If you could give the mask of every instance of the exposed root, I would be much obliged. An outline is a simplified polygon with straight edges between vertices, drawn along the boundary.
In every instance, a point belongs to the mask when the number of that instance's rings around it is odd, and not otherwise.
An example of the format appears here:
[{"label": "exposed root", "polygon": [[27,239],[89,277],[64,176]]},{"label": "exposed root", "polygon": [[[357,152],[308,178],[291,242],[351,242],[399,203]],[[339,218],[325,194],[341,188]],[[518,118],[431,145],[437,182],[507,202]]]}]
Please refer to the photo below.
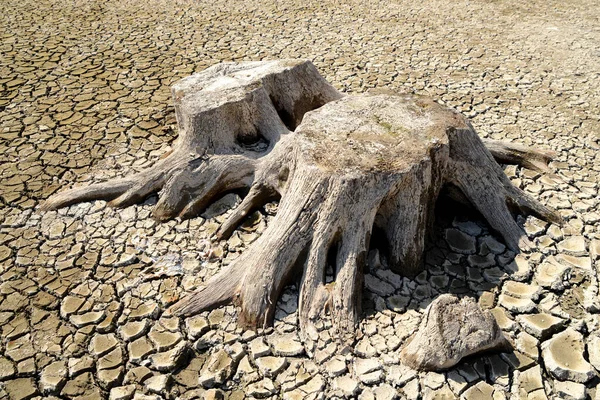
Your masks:
[{"label": "exposed root", "polygon": [[109,206],[120,207],[125,207],[137,203],[158,190],[162,187],[167,176],[175,169],[179,166],[186,163],[189,157],[173,153],[168,157],[157,162],[154,166],[147,170],[127,177],[109,180],[105,182],[71,189],[54,195],[45,201],[40,207],[41,211],[48,211],[64,207],[81,202],[95,200],[104,200],[109,201]]},{"label": "exposed root", "polygon": [[564,225],[564,220],[559,213],[545,206],[517,187],[510,186],[510,194],[507,200],[509,207],[516,207],[521,214],[528,215],[532,215],[538,218],[559,225]]},{"label": "exposed root", "polygon": [[278,213],[268,229],[255,243],[257,248],[262,248],[261,252],[240,257],[240,263],[246,263],[249,267],[246,276],[248,284],[242,287],[238,301],[241,308],[240,317],[240,323],[248,327],[263,326],[270,324],[280,292],[287,282],[300,256],[307,247],[312,239],[312,227],[316,217],[314,211],[322,200],[326,189],[318,179],[304,179],[292,183],[286,197],[282,199]]},{"label": "exposed root", "polygon": [[529,251],[532,245],[513,218],[508,205],[516,205],[523,212],[532,212],[543,218],[558,223],[562,221],[561,217],[524,193],[519,189],[514,187],[504,173],[501,167],[495,163],[491,153],[487,151],[486,147],[476,134],[468,122],[464,128],[453,129],[449,130],[448,134],[450,141],[450,162],[448,170],[448,181],[460,189],[469,202],[480,212],[494,230],[500,234],[513,251]]},{"label": "exposed root", "polygon": [[174,315],[188,316],[196,314],[201,311],[212,309],[230,303],[239,292],[244,276],[244,268],[243,264],[232,264],[223,269],[209,280],[206,285],[198,289],[169,308],[168,312]]},{"label": "exposed root", "polygon": [[337,227],[332,224],[324,224],[316,229],[317,233],[312,241],[305,265],[300,287],[298,307],[299,316],[299,320],[302,332],[306,332],[310,323],[325,313],[326,304],[330,304],[331,295],[330,290],[333,284],[326,285],[325,279],[328,253],[333,245]]},{"label": "exposed root", "polygon": [[171,176],[162,191],[158,202],[153,213],[156,219],[163,221],[171,219],[176,216],[187,218],[193,217],[204,209],[220,194],[224,192],[250,186],[254,170],[254,162],[246,157],[230,155],[223,156],[208,156],[188,165]]},{"label": "exposed root", "polygon": [[177,216],[188,218],[195,216],[205,208],[222,192],[251,186],[255,161],[247,157],[234,155],[215,155],[196,158],[189,161],[176,152],[146,171],[127,178],[113,180],[63,192],[47,200],[42,206],[42,210],[51,210],[84,201],[99,199],[108,200],[111,207],[126,207],[140,202],[150,195],[160,191],[159,200],[153,211],[155,218],[161,221],[169,220]]},{"label": "exposed root", "polygon": [[111,200],[121,195],[133,186],[134,179],[131,177],[114,180],[109,181],[88,186],[78,187],[65,191],[59,193],[53,196],[42,203],[40,207],[40,211],[49,211],[69,206],[76,203],[94,200]]},{"label": "exposed root", "polygon": [[[244,252],[223,274],[219,274],[207,283],[207,287],[212,287],[226,279],[227,275],[240,276],[240,280],[236,284],[234,299],[241,309],[239,323],[244,326],[253,327],[267,326],[271,321],[279,294],[290,276],[298,259],[311,240],[311,227],[315,217],[313,211],[323,196],[323,189],[315,179],[297,180],[297,185],[289,190],[289,196],[281,202],[278,214],[267,230],[253,245],[261,249],[261,252]],[[171,309],[175,313],[186,315],[195,313],[220,304],[212,300],[213,293],[203,289],[183,299]]]},{"label": "exposed root", "polygon": [[516,164],[540,172],[545,173],[552,172],[548,164],[556,156],[555,152],[548,150],[542,150],[524,146],[519,144],[488,139],[480,139],[493,156],[498,163],[505,164]]},{"label": "exposed root", "polygon": [[345,232],[337,259],[335,284],[332,290],[333,305],[332,310],[332,319],[341,340],[348,341],[352,335],[359,321],[363,282],[363,270],[366,260],[367,251],[375,213],[373,212],[365,215],[349,227]]},{"label": "exposed root", "polygon": [[[513,186],[495,160],[547,172],[551,153],[499,142],[479,139],[471,125],[461,116],[427,98],[410,95],[377,95],[343,96],[327,83],[309,62],[281,61],[219,65],[181,81],[172,88],[180,134],[173,153],[148,170],[130,177],[70,190],[52,197],[42,207],[43,211],[93,199],[109,200],[112,206],[123,207],[140,201],[151,193],[161,191],[153,215],[160,220],[194,217],[220,195],[230,190],[249,189],[248,194],[217,231],[217,239],[227,239],[248,214],[274,198],[280,198],[279,211],[264,233],[232,263],[208,281],[205,285],[170,308],[175,315],[191,315],[232,301],[240,307],[239,324],[252,328],[270,325],[281,290],[293,277],[301,280],[298,315],[302,337],[314,341],[315,321],[329,312],[340,341],[353,341],[352,333],[359,320],[364,265],[374,224],[387,235],[391,268],[399,274],[413,276],[421,272],[425,238],[433,222],[433,209],[443,186],[449,187],[454,198],[474,206],[514,251],[532,247],[510,211],[531,213],[549,221],[560,223],[561,217]],[[326,280],[327,262],[333,262],[333,282]]]},{"label": "exposed root", "polygon": [[[302,275],[299,304],[299,319],[303,332],[326,312],[327,306],[333,317],[334,325],[342,336],[352,331],[357,324],[360,313],[360,295],[362,288],[362,269],[376,212],[390,182],[377,180],[365,186],[359,176],[340,179],[311,169],[310,174],[303,168],[292,170],[277,215],[263,234],[251,247],[261,248],[260,252],[246,251],[222,273],[209,281],[206,287],[220,286],[229,274],[240,282],[226,284],[227,288],[236,287],[233,294],[226,294],[241,308],[238,320],[242,326],[255,328],[270,325],[280,291],[292,276]],[[212,298],[213,293],[203,288],[183,299],[170,310],[175,314],[189,315],[221,304],[222,297]],[[339,240],[339,248],[335,263],[335,282],[328,284],[324,281],[328,252]],[[249,207],[242,202],[233,212],[233,216],[241,215]],[[351,206],[360,204],[360,211]],[[357,210],[361,218],[356,217]]]},{"label": "exposed root", "polygon": [[276,192],[271,188],[261,183],[252,185],[249,191],[240,204],[223,223],[216,233],[217,240],[228,239],[243,220],[252,211],[258,209],[267,203],[271,199],[276,197]]}]

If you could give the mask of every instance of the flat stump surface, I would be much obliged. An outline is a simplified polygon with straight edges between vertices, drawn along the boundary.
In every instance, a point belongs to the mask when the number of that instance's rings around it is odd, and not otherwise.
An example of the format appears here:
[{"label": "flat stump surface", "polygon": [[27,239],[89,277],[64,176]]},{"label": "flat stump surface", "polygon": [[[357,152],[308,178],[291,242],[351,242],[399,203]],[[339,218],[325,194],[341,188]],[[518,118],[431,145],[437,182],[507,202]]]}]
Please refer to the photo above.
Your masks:
[{"label": "flat stump surface", "polygon": [[427,98],[409,95],[361,95],[347,97],[328,104],[306,115],[301,126],[296,133],[301,137],[303,152],[322,168],[338,171],[359,170],[376,173],[408,170],[420,162],[430,157],[432,149],[448,142],[446,130],[451,128],[450,122],[460,123],[460,117]]}]

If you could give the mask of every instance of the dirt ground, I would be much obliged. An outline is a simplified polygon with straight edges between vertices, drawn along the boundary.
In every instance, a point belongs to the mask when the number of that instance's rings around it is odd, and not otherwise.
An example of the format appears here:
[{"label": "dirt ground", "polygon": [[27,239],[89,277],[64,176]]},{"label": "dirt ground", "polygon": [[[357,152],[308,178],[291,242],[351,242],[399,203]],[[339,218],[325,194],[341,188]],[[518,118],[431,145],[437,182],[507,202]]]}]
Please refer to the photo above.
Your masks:
[{"label": "dirt ground", "polygon": [[[348,1],[166,1],[160,0],[94,1],[2,0],[0,10],[0,398],[122,399],[227,398],[495,399],[600,398],[595,388],[600,381],[600,301],[597,294],[600,263],[600,8],[595,1]],[[226,307],[185,320],[162,315],[167,307],[239,255],[266,228],[276,206],[261,210],[226,242],[210,244],[209,239],[239,197],[230,194],[202,216],[188,221],[154,222],[149,213],[155,199],[118,211],[99,201],[42,214],[39,203],[58,190],[144,169],[167,151],[177,132],[169,89],[175,81],[218,62],[279,58],[309,58],[332,84],[344,92],[362,92],[375,87],[428,95],[470,117],[480,135],[557,151],[550,175],[508,166],[505,171],[514,183],[560,212],[568,222],[561,228],[532,218],[520,219],[536,248],[516,258],[476,215],[447,216],[437,225],[438,239],[428,255],[428,270],[413,280],[390,274],[372,252],[364,293],[366,311],[353,349],[338,349],[324,320],[315,356],[307,356],[297,336],[297,287],[288,286],[278,307],[274,328],[256,333],[236,328],[234,307]],[[419,373],[401,365],[397,354],[420,321],[426,306],[442,292],[475,296],[483,308],[491,309],[504,333],[516,344],[513,353],[476,356],[443,373]]]}]

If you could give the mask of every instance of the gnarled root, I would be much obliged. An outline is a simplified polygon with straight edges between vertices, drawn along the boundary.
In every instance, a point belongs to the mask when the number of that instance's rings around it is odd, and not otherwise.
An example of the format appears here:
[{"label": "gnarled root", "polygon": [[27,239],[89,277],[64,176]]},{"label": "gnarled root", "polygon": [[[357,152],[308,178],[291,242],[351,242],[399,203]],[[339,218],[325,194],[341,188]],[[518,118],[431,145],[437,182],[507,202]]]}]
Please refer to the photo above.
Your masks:
[{"label": "gnarled root", "polygon": [[[178,82],[172,90],[180,134],[170,155],[147,170],[127,177],[72,189],[54,195],[41,206],[42,211],[55,209],[90,200],[108,200],[110,206],[125,207],[141,201],[150,194],[163,190],[153,215],[161,221],[178,216],[185,218],[194,216],[221,192],[252,186],[256,163],[271,152],[280,139],[286,135],[300,123],[305,113],[342,96],[321,76],[310,62],[295,60],[265,62],[229,63],[220,64]],[[244,205],[252,207],[251,196]],[[231,227],[222,229],[221,234],[231,231]],[[256,194],[256,187],[250,193]]]},{"label": "gnarled root", "polygon": [[160,161],[153,167],[148,170],[123,178],[115,179],[100,183],[75,188],[55,194],[44,202],[41,206],[41,211],[45,211],[57,209],[81,202],[93,200],[98,200],[115,201],[111,204],[124,206],[135,203],[161,188],[164,184],[166,176],[169,173],[180,164],[184,164],[187,160],[179,158],[169,157]]},{"label": "gnarled root", "polygon": [[110,207],[125,207],[138,203],[151,194],[162,190],[153,212],[156,219],[163,221],[179,216],[185,218],[195,215],[209,204],[218,194],[228,191],[250,186],[254,170],[254,160],[245,157],[234,155],[207,156],[191,159],[189,154],[183,156],[175,152],[148,170],[128,177],[72,189],[58,194],[47,200],[42,206],[41,210],[49,210],[63,207],[83,201],[100,199],[109,201]]},{"label": "gnarled root", "polygon": [[[218,65],[181,81],[172,88],[180,134],[171,155],[146,171],[132,176],[61,193],[48,200],[42,209],[52,209],[87,200],[105,199],[115,206],[128,206],[160,190],[154,214],[158,220],[193,217],[223,192],[248,187],[248,194],[217,231],[217,239],[226,239],[250,212],[275,197],[281,198],[278,213],[266,230],[244,253],[195,292],[182,299],[169,310],[177,315],[189,315],[233,301],[240,307],[239,322],[248,327],[262,327],[270,324],[281,289],[293,278],[300,279],[299,320],[302,337],[311,341],[314,322],[329,311],[341,341],[351,341],[359,317],[363,269],[373,226],[380,228],[388,238],[390,267],[399,274],[413,276],[421,271],[425,237],[433,221],[433,208],[444,185],[454,188],[454,195],[475,207],[514,251],[532,246],[513,218],[510,209],[536,215],[551,222],[561,222],[561,217],[514,187],[496,162],[515,162],[534,169],[547,170],[550,153],[527,149],[521,146],[481,140],[465,118],[425,97],[410,95],[377,95],[343,96],[327,83],[310,63],[299,60]],[[326,278],[328,263],[332,264],[333,280]]]},{"label": "gnarled root", "polygon": [[[334,177],[324,174],[313,167],[298,166],[291,173],[277,215],[260,238],[232,264],[208,282],[205,286],[173,306],[171,312],[182,315],[189,315],[219,305],[225,298],[233,300],[240,308],[239,323],[248,327],[264,327],[270,323],[280,291],[292,276],[302,276],[299,303],[299,315],[302,331],[325,313],[325,305],[330,303],[334,323],[341,333],[349,334],[358,322],[363,265],[376,212],[385,193],[355,177]],[[338,248],[334,269],[334,282],[326,285],[325,276],[328,255],[333,247]],[[246,208],[243,201],[233,213],[236,217],[241,214],[238,210]],[[216,297],[214,292],[216,286],[226,290]],[[282,187],[272,187],[268,190],[282,190]]]},{"label": "gnarled root", "polygon": [[154,217],[162,221],[178,216],[185,218],[192,217],[205,208],[221,193],[250,186],[254,172],[254,160],[242,156],[230,155],[228,156],[211,156],[191,162],[183,168],[176,170],[166,182],[154,211]]},{"label": "gnarled root", "polygon": [[552,151],[546,150],[534,149],[515,143],[485,139],[480,139],[487,149],[493,156],[496,161],[501,164],[511,164],[518,165],[540,172],[545,173],[552,172],[548,165],[551,160],[556,157],[556,153]]},{"label": "gnarled root", "polygon": [[[467,121],[465,126],[448,130],[450,145],[450,158],[447,175],[447,182],[456,186],[466,198],[483,216],[494,230],[502,236],[510,248],[515,251],[523,250],[528,251],[532,245],[514,219],[510,211],[511,207],[525,214],[532,214],[542,219],[559,224],[563,223],[562,218],[558,213],[544,206],[513,185],[492,157],[492,153],[486,150],[486,146],[476,134],[471,125]],[[524,151],[522,160],[530,153]]]}]

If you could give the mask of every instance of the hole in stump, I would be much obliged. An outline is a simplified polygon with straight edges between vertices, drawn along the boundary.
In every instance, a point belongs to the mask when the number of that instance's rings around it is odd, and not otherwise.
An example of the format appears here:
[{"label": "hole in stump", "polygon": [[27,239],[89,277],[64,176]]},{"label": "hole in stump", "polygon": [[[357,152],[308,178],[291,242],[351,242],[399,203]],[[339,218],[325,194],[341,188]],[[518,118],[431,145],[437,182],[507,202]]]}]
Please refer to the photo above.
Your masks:
[{"label": "hole in stump", "polygon": [[327,266],[324,270],[323,282],[328,283],[334,281],[338,272],[336,267],[338,254],[341,242],[339,234],[336,234],[330,244],[329,247],[326,258],[326,266]]},{"label": "hole in stump", "polygon": [[283,123],[290,131],[294,131],[301,122],[304,116],[307,112],[312,111],[322,106],[327,102],[320,96],[304,96],[298,99],[294,99],[294,104],[290,107],[289,105],[285,105],[274,96],[270,95],[271,101],[279,117]]},{"label": "hole in stump", "polygon": [[267,150],[269,146],[269,141],[260,133],[258,129],[256,129],[252,132],[247,132],[239,133],[236,137],[236,141],[239,146],[246,150],[256,152],[263,152]]}]

